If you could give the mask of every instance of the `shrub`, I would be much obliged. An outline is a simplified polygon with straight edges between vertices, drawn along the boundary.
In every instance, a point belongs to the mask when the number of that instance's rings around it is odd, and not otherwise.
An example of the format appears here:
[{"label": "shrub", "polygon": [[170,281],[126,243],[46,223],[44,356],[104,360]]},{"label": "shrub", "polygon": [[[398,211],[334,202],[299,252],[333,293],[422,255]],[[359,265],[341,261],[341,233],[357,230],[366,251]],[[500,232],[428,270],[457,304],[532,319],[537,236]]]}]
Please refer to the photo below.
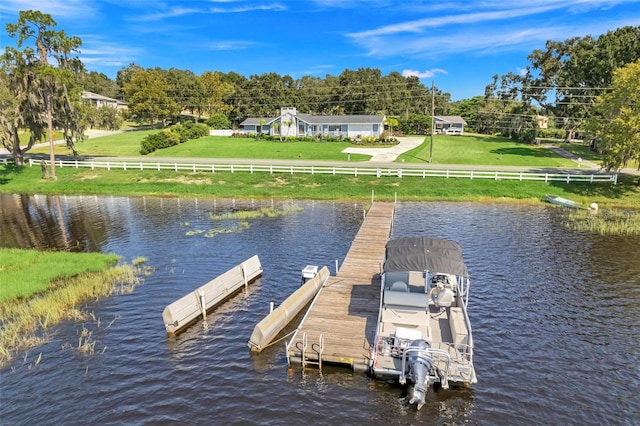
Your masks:
[{"label": "shrub", "polygon": [[233,132],[231,136],[233,138],[255,138],[255,133]]},{"label": "shrub", "polygon": [[146,155],[157,150],[174,146],[187,141],[208,135],[208,125],[190,122],[186,122],[183,124],[177,124],[172,126],[168,129],[149,135],[142,140],[140,154]]},{"label": "shrub", "polygon": [[213,114],[207,119],[206,123],[210,128],[215,129],[228,129],[231,127],[231,123],[229,119],[223,114]]},{"label": "shrub", "polygon": [[140,153],[143,155],[146,155],[159,149],[166,148],[175,145],[179,144],[179,135],[174,133],[172,134],[168,131],[162,131],[157,133],[148,135],[142,140]]},{"label": "shrub", "polygon": [[550,129],[542,129],[538,130],[538,136],[542,138],[544,138],[563,139],[565,135],[565,131],[562,129],[552,128],[548,128]]}]

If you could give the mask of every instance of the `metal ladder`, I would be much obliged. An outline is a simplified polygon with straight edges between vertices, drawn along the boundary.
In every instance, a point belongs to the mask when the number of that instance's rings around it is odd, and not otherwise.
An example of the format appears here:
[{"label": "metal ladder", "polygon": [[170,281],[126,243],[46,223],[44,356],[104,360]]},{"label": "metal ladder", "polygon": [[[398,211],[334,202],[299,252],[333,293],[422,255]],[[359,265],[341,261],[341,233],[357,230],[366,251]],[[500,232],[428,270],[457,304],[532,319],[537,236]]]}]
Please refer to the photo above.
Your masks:
[{"label": "metal ladder", "polygon": [[[318,349],[314,351],[318,354],[318,361],[311,361],[306,358],[306,352],[308,348],[307,334],[308,333],[304,332],[302,338],[302,343],[301,364],[303,369],[309,365],[318,365],[319,370],[322,370],[322,354],[324,350],[324,334],[320,334],[319,338]],[[311,344],[311,349],[314,350],[315,344]]]}]

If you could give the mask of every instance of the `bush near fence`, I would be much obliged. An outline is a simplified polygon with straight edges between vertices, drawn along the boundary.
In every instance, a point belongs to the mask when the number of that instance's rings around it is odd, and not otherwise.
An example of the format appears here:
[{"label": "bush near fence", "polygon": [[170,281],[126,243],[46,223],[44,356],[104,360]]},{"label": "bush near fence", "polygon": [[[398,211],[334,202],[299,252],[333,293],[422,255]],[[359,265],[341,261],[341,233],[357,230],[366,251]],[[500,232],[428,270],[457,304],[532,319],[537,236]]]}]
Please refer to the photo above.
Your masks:
[{"label": "bush near fence", "polygon": [[209,135],[209,130],[207,125],[199,123],[186,122],[183,124],[176,124],[165,130],[147,136],[142,140],[140,154],[146,155],[160,149],[171,147],[190,140],[195,139]]}]

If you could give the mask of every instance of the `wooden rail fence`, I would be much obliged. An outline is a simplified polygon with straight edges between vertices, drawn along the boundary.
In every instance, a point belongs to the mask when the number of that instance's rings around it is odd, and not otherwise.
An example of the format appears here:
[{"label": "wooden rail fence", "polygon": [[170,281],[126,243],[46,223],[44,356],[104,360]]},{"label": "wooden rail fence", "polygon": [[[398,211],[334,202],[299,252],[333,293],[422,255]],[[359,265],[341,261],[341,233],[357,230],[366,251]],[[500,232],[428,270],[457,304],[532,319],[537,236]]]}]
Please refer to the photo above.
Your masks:
[{"label": "wooden rail fence", "polygon": [[[318,174],[359,176],[366,175],[380,177],[416,177],[425,178],[429,177],[479,179],[534,181],[586,182],[590,183],[601,182],[610,182],[617,185],[617,173],[599,173],[587,172],[583,173],[516,171],[461,170],[449,169],[435,169],[397,166],[379,167],[362,165],[352,166],[296,165],[237,163],[239,164],[217,163],[155,162],[143,161],[107,161],[85,160],[56,160],[55,165],[60,168],[65,167],[116,170],[164,170],[196,172],[239,172],[257,173]],[[29,159],[29,166],[39,165],[41,161]]]}]

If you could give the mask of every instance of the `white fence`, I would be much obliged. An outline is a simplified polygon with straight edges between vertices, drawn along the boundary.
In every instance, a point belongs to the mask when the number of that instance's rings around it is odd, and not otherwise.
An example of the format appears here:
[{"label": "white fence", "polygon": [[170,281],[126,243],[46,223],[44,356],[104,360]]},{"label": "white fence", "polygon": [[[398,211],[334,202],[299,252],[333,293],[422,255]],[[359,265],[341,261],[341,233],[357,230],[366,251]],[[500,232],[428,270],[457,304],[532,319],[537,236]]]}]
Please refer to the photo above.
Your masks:
[{"label": "white fence", "polygon": [[209,135],[212,136],[232,136],[234,132],[233,130],[229,129],[213,129],[209,130]]},{"label": "white fence", "polygon": [[[241,163],[236,164],[220,163],[202,163],[130,161],[56,160],[56,167],[65,167],[116,170],[165,170],[194,172],[229,172],[233,173],[240,172],[257,173],[316,174],[343,175],[358,176],[369,175],[379,177],[417,177],[424,178],[428,177],[451,178],[536,181],[590,182],[611,182],[617,185],[617,174],[591,173],[578,173],[518,171],[452,170],[393,166],[389,167],[375,167],[363,165],[347,166],[261,164]],[[41,161],[29,159],[29,166],[39,165]]]}]

